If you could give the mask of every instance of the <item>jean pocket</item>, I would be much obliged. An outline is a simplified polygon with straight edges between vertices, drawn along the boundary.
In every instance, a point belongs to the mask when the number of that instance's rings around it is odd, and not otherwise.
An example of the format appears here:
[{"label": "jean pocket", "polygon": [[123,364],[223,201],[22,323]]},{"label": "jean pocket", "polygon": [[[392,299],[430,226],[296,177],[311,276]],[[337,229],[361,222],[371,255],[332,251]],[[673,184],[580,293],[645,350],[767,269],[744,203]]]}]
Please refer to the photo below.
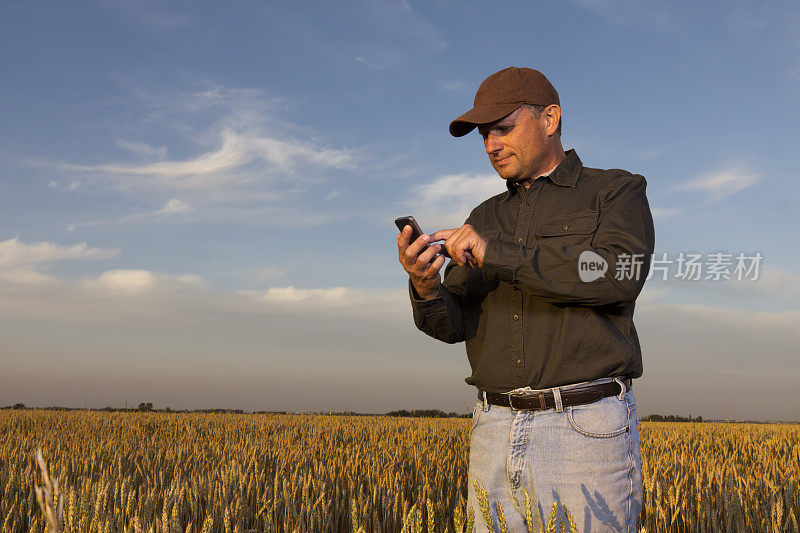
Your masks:
[{"label": "jean pocket", "polygon": [[585,436],[597,438],[610,438],[621,434],[629,430],[629,413],[627,400],[619,400],[617,396],[610,396],[589,404],[580,405],[567,407],[566,412],[567,419],[574,430]]},{"label": "jean pocket", "polygon": [[632,390],[627,393],[626,394],[628,411],[631,416],[635,416],[636,410],[636,405],[634,396]]},{"label": "jean pocket", "polygon": [[471,421],[470,434],[474,430],[477,425],[479,414],[482,410],[483,405],[482,402],[477,402],[473,410]]}]

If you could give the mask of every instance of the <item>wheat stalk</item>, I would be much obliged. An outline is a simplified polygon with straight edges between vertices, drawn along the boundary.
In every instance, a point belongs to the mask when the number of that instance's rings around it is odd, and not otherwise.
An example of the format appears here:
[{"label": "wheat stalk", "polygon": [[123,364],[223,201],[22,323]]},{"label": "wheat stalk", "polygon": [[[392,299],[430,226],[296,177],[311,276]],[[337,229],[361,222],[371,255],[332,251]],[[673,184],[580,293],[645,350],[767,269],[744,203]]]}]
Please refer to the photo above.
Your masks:
[{"label": "wheat stalk", "polygon": [[477,480],[474,480],[473,484],[482,514],[482,515],[487,526],[490,530],[493,530],[494,526],[491,514],[487,493],[485,489],[481,486]]},{"label": "wheat stalk", "polygon": [[525,522],[528,533],[533,533],[533,529],[534,525],[533,520],[533,516],[530,496],[527,490],[524,490],[525,504],[525,512],[526,510],[525,518]]},{"label": "wheat stalk", "polygon": [[[57,533],[59,529],[59,525],[61,521],[63,509],[63,495],[59,490],[57,480],[51,480],[48,471],[46,463],[42,455],[41,448],[36,448],[36,461],[39,467],[43,481],[43,486],[35,486],[35,492],[38,504],[46,520],[48,533]],[[57,501],[55,509],[53,505],[53,497]]]},{"label": "wheat stalk", "polygon": [[555,533],[556,527],[557,509],[558,503],[554,500],[551,507],[550,512],[549,520],[545,529],[545,533]]}]

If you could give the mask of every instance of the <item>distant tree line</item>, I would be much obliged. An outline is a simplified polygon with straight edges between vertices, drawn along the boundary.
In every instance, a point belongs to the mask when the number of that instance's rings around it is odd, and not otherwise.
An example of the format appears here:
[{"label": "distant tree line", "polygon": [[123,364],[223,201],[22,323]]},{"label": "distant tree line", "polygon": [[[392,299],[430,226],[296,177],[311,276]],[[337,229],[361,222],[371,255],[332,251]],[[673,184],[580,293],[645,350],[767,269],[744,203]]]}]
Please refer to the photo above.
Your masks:
[{"label": "distant tree line", "polygon": [[471,416],[471,414],[461,414],[454,412],[445,412],[435,409],[426,409],[422,410],[414,410],[410,411],[406,410],[398,410],[389,412],[385,414],[386,416],[405,417],[415,417],[438,418],[467,418]]},{"label": "distant tree line", "polygon": [[661,422],[703,422],[703,417],[699,416],[695,418],[692,417],[691,414],[687,417],[676,415],[668,415],[652,414],[647,417],[640,420],[646,421]]},{"label": "distant tree line", "polygon": [[[446,412],[435,409],[427,409],[425,410],[398,410],[383,414],[367,413],[360,413],[348,411],[341,412],[291,413],[284,411],[269,411],[265,410],[252,412],[252,414],[269,414],[274,415],[297,414],[313,414],[347,416],[382,416],[405,417],[452,418],[468,418],[471,414],[461,414],[453,412]],[[162,409],[154,409],[152,402],[142,402],[135,408],[119,408],[108,406],[101,409],[95,408],[77,408],[54,406],[35,409],[66,411],[82,411],[127,412],[155,412],[178,413],[222,413],[245,414],[244,409],[225,409],[221,408],[205,409],[194,409],[174,410],[169,407]],[[11,406],[0,407],[0,409],[28,409],[24,404],[18,403]]]},{"label": "distant tree line", "polygon": [[[312,414],[318,414],[356,416],[382,416],[428,418],[469,418],[472,414],[462,414],[454,412],[446,412],[436,409],[427,409],[407,410],[403,409],[391,411],[384,414],[357,413],[348,411],[340,412],[318,412]],[[46,407],[40,409],[49,410],[82,410],[116,412],[125,412],[136,411],[141,412],[194,413],[222,413],[245,414],[244,409],[227,409],[217,408],[213,409],[179,410],[174,410],[169,407],[162,409],[154,409],[152,402],[141,402],[136,409],[117,408],[108,406],[102,409],[88,409],[61,407]],[[692,417],[690,413],[688,417],[677,415],[671,415],[651,414],[640,421],[665,422],[703,422],[703,416]],[[288,414],[288,411],[256,411],[252,414]],[[1,409],[27,409],[23,403],[17,403],[12,406],[6,406]]]},{"label": "distant tree line", "polygon": [[[22,403],[18,403],[8,406],[0,407],[0,410],[13,410],[36,409],[54,411],[93,411],[116,412],[154,412],[177,413],[226,413],[243,414],[247,412],[242,409],[219,408],[203,409],[193,409],[174,410],[169,407],[162,409],[154,409],[152,402],[142,402],[135,408],[122,408],[107,406],[103,408],[78,408],[58,406],[39,407],[29,408]],[[286,414],[286,411],[258,411],[253,414]]]}]

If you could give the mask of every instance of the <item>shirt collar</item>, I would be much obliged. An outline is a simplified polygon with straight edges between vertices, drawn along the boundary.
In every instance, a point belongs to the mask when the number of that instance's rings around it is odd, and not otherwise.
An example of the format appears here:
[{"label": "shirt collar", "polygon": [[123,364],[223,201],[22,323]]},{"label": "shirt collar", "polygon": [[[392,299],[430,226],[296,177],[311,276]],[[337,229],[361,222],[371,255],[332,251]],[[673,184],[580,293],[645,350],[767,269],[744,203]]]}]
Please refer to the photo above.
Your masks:
[{"label": "shirt collar", "polygon": [[[565,158],[553,169],[549,172],[538,177],[549,177],[550,181],[557,185],[575,188],[578,177],[582,168],[582,162],[573,148],[565,152]],[[521,186],[515,182],[510,181],[506,181],[507,193],[503,200],[509,199]]]}]

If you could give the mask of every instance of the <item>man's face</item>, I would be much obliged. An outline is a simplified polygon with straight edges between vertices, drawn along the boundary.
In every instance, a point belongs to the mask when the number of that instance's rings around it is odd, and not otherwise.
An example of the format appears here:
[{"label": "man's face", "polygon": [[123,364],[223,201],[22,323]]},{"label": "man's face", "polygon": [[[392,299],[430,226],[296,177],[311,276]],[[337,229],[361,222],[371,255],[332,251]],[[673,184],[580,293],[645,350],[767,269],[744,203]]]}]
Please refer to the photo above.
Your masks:
[{"label": "man's face", "polygon": [[547,137],[543,120],[544,114],[538,119],[534,117],[530,111],[521,107],[497,122],[478,126],[478,131],[482,135],[487,154],[493,167],[500,176],[506,180],[517,181],[529,178],[534,179],[544,163],[543,157],[547,152]]}]

